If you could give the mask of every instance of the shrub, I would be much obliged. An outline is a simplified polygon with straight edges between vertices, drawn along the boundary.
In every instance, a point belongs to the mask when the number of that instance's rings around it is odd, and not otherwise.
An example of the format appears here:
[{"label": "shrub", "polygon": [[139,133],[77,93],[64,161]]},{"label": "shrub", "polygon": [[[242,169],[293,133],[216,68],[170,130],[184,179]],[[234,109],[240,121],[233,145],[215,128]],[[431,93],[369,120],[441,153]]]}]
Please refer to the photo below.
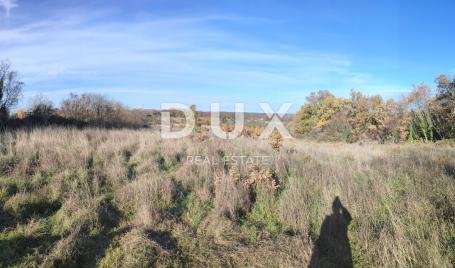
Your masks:
[{"label": "shrub", "polygon": [[262,187],[272,192],[278,189],[280,185],[279,186],[278,180],[276,176],[272,171],[270,168],[265,169],[261,169],[258,165],[252,165],[249,169],[249,173],[248,177],[244,182],[246,186],[250,189],[253,187]]},{"label": "shrub", "polygon": [[35,123],[48,124],[55,111],[54,107],[52,102],[42,95],[37,95],[31,102],[31,103],[29,111],[29,116],[31,120]]},{"label": "shrub", "polygon": [[270,144],[273,150],[277,151],[281,151],[280,150],[283,145],[283,138],[281,134],[277,131],[275,129],[270,136]]},{"label": "shrub", "polygon": [[144,127],[144,119],[138,111],[133,110],[129,111],[124,106],[119,103],[108,100],[107,98],[100,95],[92,94],[83,94],[81,95],[71,94],[69,99],[64,100],[60,111],[63,117],[75,121],[80,124],[84,124],[107,127]]}]

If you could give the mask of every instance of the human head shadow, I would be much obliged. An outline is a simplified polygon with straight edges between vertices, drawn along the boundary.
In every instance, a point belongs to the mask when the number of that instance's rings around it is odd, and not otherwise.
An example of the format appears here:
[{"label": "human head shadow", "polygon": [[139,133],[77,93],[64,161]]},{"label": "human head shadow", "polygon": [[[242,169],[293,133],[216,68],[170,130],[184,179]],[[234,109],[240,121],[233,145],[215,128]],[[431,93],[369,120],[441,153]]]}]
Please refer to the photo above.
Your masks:
[{"label": "human head shadow", "polygon": [[332,214],[325,218],[321,227],[319,238],[317,240],[314,247],[313,252],[309,266],[310,268],[321,267],[353,267],[351,250],[348,235],[348,226],[352,218],[349,212],[342,204],[338,196],[337,195],[332,204]]}]

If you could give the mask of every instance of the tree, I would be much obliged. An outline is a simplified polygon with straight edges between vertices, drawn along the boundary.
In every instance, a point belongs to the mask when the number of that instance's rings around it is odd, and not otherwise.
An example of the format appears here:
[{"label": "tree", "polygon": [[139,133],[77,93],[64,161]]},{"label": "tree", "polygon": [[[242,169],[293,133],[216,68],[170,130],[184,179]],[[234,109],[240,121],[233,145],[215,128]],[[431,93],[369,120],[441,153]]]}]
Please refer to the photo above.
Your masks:
[{"label": "tree", "polygon": [[1,62],[0,65],[0,119],[2,123],[5,121],[9,113],[10,109],[14,107],[17,103],[21,94],[24,83],[18,80],[18,75],[16,71],[11,70],[11,65],[6,62]]},{"label": "tree", "polygon": [[436,79],[437,85],[437,93],[432,106],[435,122],[435,126],[439,135],[442,136],[439,138],[455,138],[455,78],[450,78],[445,75],[441,75]]},{"label": "tree", "polygon": [[432,99],[432,94],[431,90],[428,86],[424,84],[421,84],[417,86],[414,86],[411,92],[406,96],[404,96],[404,102],[408,109],[412,110],[429,108],[430,102]]},{"label": "tree", "polygon": [[112,101],[102,95],[92,94],[85,94],[79,95],[71,93],[69,98],[64,100],[60,109],[61,116],[79,125],[89,125],[103,127],[143,127],[145,124],[145,118],[142,112],[131,110],[128,109],[118,102]]},{"label": "tree", "polygon": [[426,84],[421,84],[417,86],[414,86],[411,92],[406,96],[404,96],[402,102],[406,111],[402,116],[402,122],[407,125],[407,140],[410,142],[418,141],[431,142],[435,139],[435,131],[433,122],[432,107],[432,93],[430,88]]},{"label": "tree", "polygon": [[339,111],[335,96],[326,90],[322,90],[317,92],[312,92],[311,95],[306,98],[306,104],[301,107],[300,111],[296,114],[295,121],[295,129],[296,133],[301,134],[305,134],[309,132],[314,129],[320,129],[325,126],[332,115]]},{"label": "tree", "polygon": [[409,132],[408,141],[411,142],[417,141],[432,142],[434,139],[434,132],[433,121],[430,114],[429,110],[420,110],[416,111],[412,111],[411,121],[409,125]]},{"label": "tree", "polygon": [[361,135],[361,134],[365,133],[368,128],[368,122],[370,118],[370,111],[368,98],[358,91],[352,90],[351,93],[351,102],[349,108],[348,118],[353,130],[353,140],[357,140]]},{"label": "tree", "polygon": [[31,100],[30,105],[29,111],[31,117],[34,121],[46,124],[48,123],[54,112],[53,104],[46,96],[42,95],[37,95]]},{"label": "tree", "polygon": [[385,100],[380,95],[367,96],[358,91],[352,90],[351,95],[350,105],[348,109],[348,119],[352,128],[352,140],[367,139],[372,140],[376,140],[380,142],[391,141],[398,142],[400,135],[399,131],[402,111],[400,111],[400,106],[393,99]]}]

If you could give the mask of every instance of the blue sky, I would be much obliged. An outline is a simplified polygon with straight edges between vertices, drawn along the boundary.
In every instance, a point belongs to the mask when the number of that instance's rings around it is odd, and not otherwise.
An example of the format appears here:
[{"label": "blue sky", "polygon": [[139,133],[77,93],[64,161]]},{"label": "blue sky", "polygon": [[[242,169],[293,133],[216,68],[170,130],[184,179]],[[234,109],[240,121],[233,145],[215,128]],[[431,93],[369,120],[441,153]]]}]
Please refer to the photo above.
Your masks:
[{"label": "blue sky", "polygon": [[233,110],[233,102],[245,102],[247,111],[258,111],[257,102],[268,102],[277,107],[284,102],[293,102],[292,111],[297,110],[311,91],[328,89],[338,96],[347,96],[353,88],[368,94],[380,94],[387,98],[400,96],[410,90],[413,84],[426,83],[433,85],[434,78],[440,73],[455,74],[454,26],[453,13],[455,6],[454,0],[440,1],[377,1],[321,0],[317,1],[261,0],[185,0],[93,1],[0,0],[0,59],[9,60],[20,73],[25,85],[24,99],[20,105],[26,105],[28,99],[37,94],[44,94],[57,104],[71,92],[86,92],[99,93],[123,102],[131,107],[158,108],[161,102],[195,103],[202,109],[208,109],[210,102],[222,102],[222,110]]}]

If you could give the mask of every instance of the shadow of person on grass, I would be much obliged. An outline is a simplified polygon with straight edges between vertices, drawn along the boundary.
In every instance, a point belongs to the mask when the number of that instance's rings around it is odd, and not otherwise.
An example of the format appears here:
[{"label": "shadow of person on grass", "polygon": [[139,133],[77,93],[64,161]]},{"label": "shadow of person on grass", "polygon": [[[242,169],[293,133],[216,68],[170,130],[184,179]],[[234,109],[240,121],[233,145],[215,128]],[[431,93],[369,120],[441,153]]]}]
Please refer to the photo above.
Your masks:
[{"label": "shadow of person on grass", "polygon": [[322,267],[353,267],[351,250],[348,237],[348,226],[352,218],[349,212],[342,204],[338,196],[337,195],[332,204],[332,214],[325,218],[321,228],[319,237],[314,246],[313,253],[309,267],[311,268]]}]

